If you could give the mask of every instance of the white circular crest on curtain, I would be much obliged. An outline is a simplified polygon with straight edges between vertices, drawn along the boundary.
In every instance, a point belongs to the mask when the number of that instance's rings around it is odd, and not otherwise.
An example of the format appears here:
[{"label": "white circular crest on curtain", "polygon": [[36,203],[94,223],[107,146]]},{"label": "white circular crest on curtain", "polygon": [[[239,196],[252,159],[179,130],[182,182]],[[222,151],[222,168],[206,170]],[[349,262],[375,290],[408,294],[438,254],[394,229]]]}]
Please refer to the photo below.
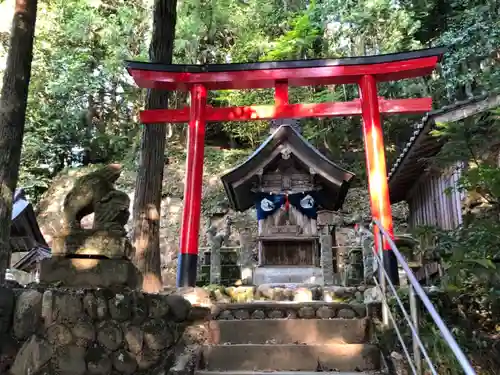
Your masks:
[{"label": "white circular crest on curtain", "polygon": [[301,199],[300,204],[302,208],[307,209],[313,208],[314,204],[315,203],[313,198],[309,195],[308,195]]},{"label": "white circular crest on curtain", "polygon": [[262,210],[266,212],[272,211],[274,208],[275,207],[273,202],[266,198],[263,198],[260,204]]}]

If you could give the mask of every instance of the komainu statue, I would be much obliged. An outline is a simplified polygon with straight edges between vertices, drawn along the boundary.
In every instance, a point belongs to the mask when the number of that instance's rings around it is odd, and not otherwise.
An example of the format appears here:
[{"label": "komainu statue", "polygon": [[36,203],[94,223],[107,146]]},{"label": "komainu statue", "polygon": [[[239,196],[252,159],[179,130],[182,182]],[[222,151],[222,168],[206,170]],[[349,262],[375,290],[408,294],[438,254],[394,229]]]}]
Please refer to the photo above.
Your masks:
[{"label": "komainu statue", "polygon": [[[115,181],[119,178],[122,168],[117,164],[111,164],[77,179],[72,189],[65,198],[63,210],[63,231],[53,238],[51,258],[43,259],[41,263],[40,278],[40,283],[50,283],[57,282],[61,285],[73,287],[107,287],[116,286],[132,288],[136,288],[142,284],[142,276],[130,260],[134,255],[134,249],[127,237],[125,227],[130,215],[129,210],[130,200],[127,194],[118,190],[114,186]],[[94,223],[91,229],[82,228],[81,222],[82,218],[94,212]]]},{"label": "komainu statue", "polygon": [[94,212],[94,229],[104,229],[110,226],[114,226],[118,229],[124,230],[124,226],[128,220],[130,200],[128,195],[115,189],[114,184],[120,176],[122,169],[121,165],[117,164],[111,164],[77,179],[72,189],[65,198],[64,205],[64,227],[66,231],[71,232],[77,229],[81,229],[81,223],[82,218]]},{"label": "komainu statue", "polygon": [[[120,176],[122,169],[120,164],[111,164],[77,179],[72,189],[67,195],[64,202],[63,223],[64,232],[59,236],[54,245],[53,254],[62,255],[92,255],[110,258],[130,258],[132,254],[132,247],[126,236],[125,226],[129,218],[130,199],[127,194],[116,189],[113,184]],[[92,229],[82,229],[81,223],[82,218],[94,212],[94,221]]]},{"label": "komainu statue", "polygon": [[229,238],[231,234],[231,229],[232,219],[228,216],[225,221],[225,227],[223,232],[217,233],[217,228],[209,223],[208,228],[206,232],[206,236],[208,244],[210,248],[210,284],[219,284],[221,280],[221,249],[223,244],[228,242]]}]

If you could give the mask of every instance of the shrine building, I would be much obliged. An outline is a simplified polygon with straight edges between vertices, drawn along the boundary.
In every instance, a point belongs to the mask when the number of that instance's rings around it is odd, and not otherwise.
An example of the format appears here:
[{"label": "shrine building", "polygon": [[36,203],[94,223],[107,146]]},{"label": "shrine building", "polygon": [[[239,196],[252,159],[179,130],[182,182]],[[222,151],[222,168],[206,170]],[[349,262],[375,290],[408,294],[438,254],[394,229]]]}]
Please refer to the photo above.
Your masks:
[{"label": "shrine building", "polygon": [[327,227],[317,226],[318,210],[338,211],[342,206],[354,174],[338,166],[323,155],[301,135],[297,120],[281,120],[273,122],[272,133],[247,160],[221,177],[227,195],[232,208],[237,211],[245,211],[255,206],[258,222],[258,263],[253,272],[253,285],[274,283],[333,284],[334,262],[332,248],[332,236]]}]

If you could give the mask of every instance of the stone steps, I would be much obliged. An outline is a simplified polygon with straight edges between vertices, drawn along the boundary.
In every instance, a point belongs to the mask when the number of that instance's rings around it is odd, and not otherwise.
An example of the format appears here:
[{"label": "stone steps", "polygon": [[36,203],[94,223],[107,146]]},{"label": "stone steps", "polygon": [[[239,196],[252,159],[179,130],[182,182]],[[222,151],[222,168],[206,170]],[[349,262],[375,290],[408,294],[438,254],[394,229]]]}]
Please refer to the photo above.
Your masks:
[{"label": "stone steps", "polygon": [[[232,371],[228,372],[216,371],[198,370],[195,375],[271,375],[269,374],[278,375],[318,375],[319,372],[315,371],[271,371],[273,372],[265,371]],[[363,372],[327,372],[321,372],[321,375],[381,375],[383,374],[377,371]]]},{"label": "stone steps", "polygon": [[285,302],[263,302],[228,304],[219,304],[212,309],[212,319],[208,324],[210,335],[208,343],[201,348],[200,359],[196,375],[263,375],[274,371],[279,375],[310,375],[317,372],[325,372],[338,375],[365,374],[373,374],[381,368],[380,352],[377,346],[369,343],[370,314],[365,305],[318,302],[301,303]]},{"label": "stone steps", "polygon": [[364,371],[376,370],[380,368],[380,354],[378,349],[375,345],[365,344],[334,344],[324,345],[268,344],[234,344],[230,345],[220,345],[204,346],[202,353],[202,367],[207,370],[216,371],[232,371],[236,370],[253,371]]},{"label": "stone steps", "polygon": [[334,344],[360,344],[366,342],[368,338],[369,319],[365,318],[359,319],[290,319],[242,320],[227,320],[211,321],[209,324],[211,337],[210,344]]}]

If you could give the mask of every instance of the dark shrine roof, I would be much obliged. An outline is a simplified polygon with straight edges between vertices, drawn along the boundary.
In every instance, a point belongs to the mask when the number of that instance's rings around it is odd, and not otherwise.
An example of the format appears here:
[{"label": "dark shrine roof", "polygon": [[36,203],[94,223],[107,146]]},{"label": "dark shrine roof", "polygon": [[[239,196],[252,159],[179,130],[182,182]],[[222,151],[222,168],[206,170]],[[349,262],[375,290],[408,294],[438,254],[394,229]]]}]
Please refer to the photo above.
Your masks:
[{"label": "dark shrine roof", "polygon": [[341,168],[328,159],[316,149],[299,133],[291,125],[281,125],[271,136],[267,138],[257,150],[243,163],[225,174],[221,179],[232,208],[238,211],[244,211],[254,206],[254,194],[252,190],[259,179],[257,175],[259,171],[263,169],[281,157],[281,151],[285,146],[289,148],[292,155],[307,167],[315,170],[315,175],[325,194],[330,199],[326,199],[323,208],[329,210],[337,210],[341,208],[348,190],[350,182],[355,175]]},{"label": "dark shrine roof", "polygon": [[126,68],[139,87],[172,90],[186,90],[194,84],[200,83],[205,85],[209,90],[263,88],[274,87],[276,81],[285,81],[291,86],[300,86],[357,83],[360,77],[367,74],[374,75],[378,81],[389,81],[417,77],[430,74],[447,50],[443,47],[433,48],[389,54],[331,59],[297,60],[201,65],[183,64],[167,64],[144,62],[126,61]]},{"label": "dark shrine roof", "polygon": [[38,263],[42,260],[51,257],[51,252],[49,248],[43,247],[35,247],[28,252],[19,260],[12,266],[12,268],[27,272],[28,272]]},{"label": "dark shrine roof", "polygon": [[39,247],[48,248],[48,246],[39,227],[32,204],[27,200],[23,189],[17,189],[14,195],[11,220],[11,232],[10,245],[13,252],[22,252],[29,251],[34,248]]},{"label": "dark shrine roof", "polygon": [[406,199],[408,193],[417,182],[419,178],[425,171],[428,164],[428,159],[438,154],[445,142],[445,140],[436,137],[430,134],[438,122],[453,122],[458,121],[484,111],[500,106],[500,95],[496,95],[481,95],[440,108],[427,113],[417,125],[416,123],[415,130],[406,145],[402,152],[392,167],[388,175],[390,198],[391,203],[397,203]]}]

